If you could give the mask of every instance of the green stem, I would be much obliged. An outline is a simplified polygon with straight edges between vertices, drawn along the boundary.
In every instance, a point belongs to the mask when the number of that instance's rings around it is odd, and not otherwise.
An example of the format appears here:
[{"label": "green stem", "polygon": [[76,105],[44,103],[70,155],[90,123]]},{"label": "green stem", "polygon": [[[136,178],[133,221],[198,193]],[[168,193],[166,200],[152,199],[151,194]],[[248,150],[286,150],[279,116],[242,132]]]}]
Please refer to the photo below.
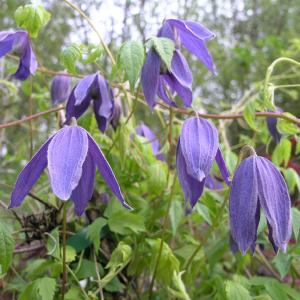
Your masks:
[{"label": "green stem", "polygon": [[214,220],[213,224],[210,226],[203,240],[194,251],[188,260],[184,269],[187,271],[192,263],[194,259],[198,253],[206,242],[211,236],[212,232],[218,227],[219,223],[219,222],[222,218],[223,214],[224,213],[227,201],[227,194],[226,194],[218,214]]},{"label": "green stem", "polygon": [[151,300],[153,295],[153,290],[155,279],[156,276],[159,263],[162,253],[164,241],[165,234],[167,222],[171,206],[172,200],[174,194],[176,183],[176,176],[174,176],[174,177],[171,189],[170,196],[168,200],[168,205],[166,214],[164,218],[163,225],[162,224],[161,238],[159,250],[157,258],[154,269],[153,275],[150,283],[149,292],[149,300]]},{"label": "green stem", "polygon": [[63,240],[63,262],[62,260],[63,265],[62,284],[61,292],[62,300],[64,300],[65,296],[65,290],[67,279],[67,275],[66,256],[66,239],[67,221],[67,206],[65,201],[63,204],[63,230],[62,234]]}]

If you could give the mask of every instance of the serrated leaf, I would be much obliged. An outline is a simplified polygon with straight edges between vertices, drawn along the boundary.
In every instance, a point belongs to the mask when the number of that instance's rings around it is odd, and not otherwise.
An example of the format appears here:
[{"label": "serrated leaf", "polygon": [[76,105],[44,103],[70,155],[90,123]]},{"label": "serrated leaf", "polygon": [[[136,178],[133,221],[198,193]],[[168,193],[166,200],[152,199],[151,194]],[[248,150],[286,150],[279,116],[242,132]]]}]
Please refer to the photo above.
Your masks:
[{"label": "serrated leaf", "polygon": [[251,100],[246,106],[243,112],[243,115],[245,120],[250,128],[256,131],[259,131],[255,123],[255,106],[253,102]]},{"label": "serrated leaf", "polygon": [[283,162],[286,167],[288,163],[291,155],[291,152],[292,146],[290,141],[286,139],[282,139],[279,144],[276,145],[276,147],[273,152],[272,157],[272,161],[278,166],[280,166]]},{"label": "serrated leaf", "polygon": [[18,7],[16,11],[15,12],[15,20],[18,26],[22,28],[26,29],[32,38],[36,38],[38,35],[40,29],[48,23],[51,17],[51,14],[47,11],[46,11],[44,7],[40,5],[39,6],[31,4],[29,4],[22,6]]},{"label": "serrated leaf", "polygon": [[113,213],[109,216],[108,223],[110,230],[116,233],[123,234],[131,234],[132,232],[137,233],[145,231],[144,219],[141,215],[137,215],[130,212],[124,210],[120,210]]},{"label": "serrated leaf", "polygon": [[170,69],[173,56],[173,53],[175,49],[175,45],[174,43],[171,39],[160,37],[152,37],[151,42],[152,40],[153,46],[154,48],[159,55],[162,60],[166,65],[168,69]]},{"label": "serrated leaf", "polygon": [[282,286],[281,284],[274,280],[270,280],[270,281],[266,283],[265,287],[268,293],[272,298],[274,300],[288,300],[288,296],[286,295],[285,291]]},{"label": "serrated leaf", "polygon": [[281,279],[283,279],[288,272],[291,264],[291,256],[287,254],[281,252],[280,251],[274,259],[273,258],[273,263],[274,263],[276,268],[279,272]]},{"label": "serrated leaf", "polygon": [[47,277],[44,277],[35,281],[35,285],[41,300],[53,300],[56,288],[56,283],[55,279]]},{"label": "serrated leaf", "polygon": [[126,78],[127,78],[129,82],[132,89],[133,89],[138,78],[143,65],[144,59],[144,48],[143,44],[139,41],[127,41],[121,46],[119,54],[119,60],[121,68],[125,71]]},{"label": "serrated leaf", "polygon": [[99,217],[91,224],[87,227],[87,234],[88,238],[93,244],[96,251],[98,251],[98,250],[100,246],[100,233],[103,227],[107,224],[107,220],[101,217]]},{"label": "serrated leaf", "polygon": [[12,261],[14,247],[15,243],[8,229],[1,222],[0,224],[0,254],[1,252],[0,259],[0,264],[1,274],[2,274],[6,273],[9,268]]},{"label": "serrated leaf", "polygon": [[249,292],[244,286],[237,282],[227,280],[225,284],[225,289],[227,297],[228,300],[242,300],[240,299],[247,300],[251,300],[252,298]]},{"label": "serrated leaf", "polygon": [[298,239],[300,227],[300,213],[298,209],[293,207],[292,210],[292,225],[294,236],[297,242]]},{"label": "serrated leaf", "polygon": [[63,66],[67,69],[69,73],[76,73],[76,62],[83,57],[82,56],[81,50],[79,46],[75,44],[73,44],[68,47],[64,49],[63,50],[60,55],[60,61]]}]

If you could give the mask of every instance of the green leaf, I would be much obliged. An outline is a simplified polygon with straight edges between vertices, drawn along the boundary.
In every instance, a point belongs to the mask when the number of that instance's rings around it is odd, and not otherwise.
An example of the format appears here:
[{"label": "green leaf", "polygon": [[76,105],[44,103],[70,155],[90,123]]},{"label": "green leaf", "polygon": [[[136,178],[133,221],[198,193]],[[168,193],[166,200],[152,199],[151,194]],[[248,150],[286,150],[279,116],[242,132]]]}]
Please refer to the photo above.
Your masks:
[{"label": "green leaf", "polygon": [[295,191],[296,186],[299,192],[300,190],[300,179],[298,174],[294,169],[290,168],[286,169],[284,169],[283,172],[285,178],[289,189],[290,193],[294,193]]},{"label": "green leaf", "polygon": [[273,162],[278,166],[282,165],[280,164],[284,162],[284,166],[287,166],[288,163],[291,155],[291,152],[292,146],[290,141],[286,139],[282,139],[278,145],[276,145],[276,147],[273,152],[272,159]]},{"label": "green leaf", "polygon": [[199,202],[198,202],[196,206],[196,210],[206,222],[210,225],[212,224],[212,221],[210,216],[209,209],[203,204]]},{"label": "green leaf", "polygon": [[270,280],[270,281],[266,283],[265,287],[268,293],[271,297],[274,300],[288,300],[288,297],[283,289],[281,284],[274,280]]},{"label": "green leaf", "polygon": [[144,48],[143,44],[139,41],[137,41],[131,40],[133,41],[128,41],[124,43],[121,47],[119,51],[119,60],[121,68],[125,71],[126,78],[128,79],[131,87],[133,89],[138,78],[143,65],[144,59]]},{"label": "green leaf", "polygon": [[154,48],[159,55],[162,60],[166,65],[169,70],[171,67],[171,63],[173,55],[174,49],[175,51],[175,46],[174,42],[170,39],[162,37],[152,37],[151,41],[153,45]]},{"label": "green leaf", "polygon": [[111,231],[112,231],[116,233],[127,235],[125,234],[131,234],[132,232],[137,233],[145,231],[144,218],[140,215],[136,215],[131,212],[129,212],[125,210],[120,210],[110,215],[108,221],[108,225]]},{"label": "green leaf", "polygon": [[1,252],[0,259],[0,268],[1,274],[5,274],[11,265],[15,243],[10,233],[10,232],[4,224],[0,223],[0,254]]},{"label": "green leaf", "polygon": [[[299,129],[297,125],[288,120],[282,119],[278,119],[277,125],[276,125],[279,132],[283,134],[293,135],[299,133]],[[293,118],[297,118],[296,117],[289,113],[285,113],[287,112],[283,113],[283,114]]]},{"label": "green leaf", "polygon": [[154,164],[152,164],[147,168],[148,178],[147,182],[149,191],[150,191],[154,194],[160,194],[166,188],[167,182],[167,167],[165,163],[160,161],[158,161]]},{"label": "green leaf", "polygon": [[77,232],[67,240],[67,245],[72,246],[76,251],[78,253],[85,249],[91,245],[91,241],[87,238],[87,228],[83,228]]},{"label": "green leaf", "polygon": [[237,282],[227,280],[225,284],[225,288],[227,297],[228,300],[242,300],[240,299],[247,300],[251,300],[252,298],[249,292],[244,286]]},{"label": "green leaf", "polygon": [[18,26],[27,30],[30,35],[32,38],[36,38],[41,28],[46,25],[49,21],[51,17],[50,13],[46,11],[44,7],[40,5],[38,6],[32,4],[28,4],[23,6],[18,7],[16,11],[15,12],[15,20]]},{"label": "green leaf", "polygon": [[280,251],[274,259],[273,258],[273,263],[274,263],[277,270],[278,270],[281,277],[282,280],[288,272],[291,264],[291,256],[287,254],[285,254],[281,252]]},{"label": "green leaf", "polygon": [[87,227],[87,234],[88,238],[93,244],[97,252],[100,246],[100,233],[103,227],[107,224],[107,220],[101,217],[99,217],[91,224]]},{"label": "green leaf", "polygon": [[297,242],[298,239],[300,226],[300,213],[298,209],[294,207],[292,209],[292,225],[294,236]]},{"label": "green leaf", "polygon": [[186,290],[186,288],[182,279],[182,276],[184,272],[174,272],[173,277],[173,283],[176,288],[178,291],[178,295],[181,299],[185,300],[189,300],[191,299],[188,294]]},{"label": "green leaf", "polygon": [[253,102],[251,100],[246,106],[243,112],[243,115],[245,120],[251,129],[256,130],[254,131],[259,131],[255,123],[255,106]]},{"label": "green leaf", "polygon": [[[156,275],[157,280],[161,282],[166,285],[170,285],[174,272],[179,272],[179,265],[180,265],[178,260],[174,255],[170,247],[164,242],[163,241],[163,245],[160,259],[158,264],[157,271],[157,277]],[[157,261],[157,257],[160,249],[161,239],[146,239],[147,243],[150,245],[151,249],[152,256],[151,257],[151,266],[153,270],[155,266]]]},{"label": "green leaf", "polygon": [[38,300],[36,293],[35,286],[35,282],[32,282],[26,286],[20,294],[18,298],[18,300],[29,300],[27,299],[34,300]]},{"label": "green leaf", "polygon": [[101,57],[102,53],[103,53],[103,49],[102,48],[98,46],[93,45],[89,47],[88,46],[87,52],[84,57],[81,58],[81,62],[84,64],[89,64],[94,62]]},{"label": "green leaf", "polygon": [[180,201],[178,201],[174,199],[171,203],[171,205],[169,215],[171,223],[172,233],[174,237],[176,234],[177,229],[183,216],[183,209]]},{"label": "green leaf", "polygon": [[80,59],[82,58],[82,54],[81,50],[79,46],[75,44],[73,44],[68,47],[64,49],[63,50],[60,55],[60,61],[63,66],[67,69],[69,73],[76,73],[76,62]]},{"label": "green leaf", "polygon": [[35,285],[41,300],[53,300],[56,288],[56,283],[55,279],[47,277],[44,277],[35,281]]},{"label": "green leaf", "polygon": [[51,231],[52,232],[48,234],[49,238],[48,236],[47,245],[48,255],[50,255],[58,259],[60,259],[60,254],[59,237],[59,231],[57,226],[56,228]]}]

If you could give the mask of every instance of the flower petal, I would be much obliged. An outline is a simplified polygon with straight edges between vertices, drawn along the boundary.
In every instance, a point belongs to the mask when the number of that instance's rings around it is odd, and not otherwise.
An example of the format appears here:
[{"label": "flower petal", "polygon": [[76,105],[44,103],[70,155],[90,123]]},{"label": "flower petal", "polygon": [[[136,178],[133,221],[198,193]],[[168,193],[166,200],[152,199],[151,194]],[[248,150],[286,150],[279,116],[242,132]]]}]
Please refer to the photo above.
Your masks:
[{"label": "flower petal", "polygon": [[75,208],[75,212],[79,217],[83,213],[86,207],[88,202],[92,197],[94,189],[94,180],[95,178],[96,166],[90,153],[88,152],[84,163],[82,169],[83,176],[81,176],[81,178],[76,188],[72,191],[71,198],[74,203]]},{"label": "flower petal", "polygon": [[73,116],[74,117],[77,119],[86,111],[89,106],[91,99],[88,95],[83,101],[82,101],[80,105],[75,105],[75,103],[74,88],[70,95],[66,106],[66,122],[64,123],[68,124]]},{"label": "flower petal", "polygon": [[193,208],[197,202],[203,192],[205,182],[205,178],[201,181],[196,180],[196,179],[189,175],[187,171],[187,167],[185,159],[182,153],[182,148],[180,144],[180,138],[177,145],[176,154],[176,164],[179,181],[181,186],[184,193],[186,204],[189,204],[191,208]]},{"label": "flower petal", "polygon": [[149,49],[146,59],[146,60],[142,69],[141,77],[141,81],[144,95],[145,95],[145,99],[150,107],[152,108],[155,106],[156,102],[156,98],[159,81],[160,67],[160,59],[157,53],[153,49]]},{"label": "flower petal", "polygon": [[158,87],[157,93],[158,97],[162,99],[165,103],[173,107],[177,107],[176,103],[170,99],[165,90],[164,84],[163,82],[163,78],[164,77],[160,76]]},{"label": "flower petal", "polygon": [[97,144],[91,136],[87,133],[88,137],[89,149],[91,155],[93,159],[95,164],[97,165],[98,169],[102,175],[104,180],[109,187],[119,200],[124,207],[130,209],[132,209],[126,202],[121,192],[119,185],[115,176],[110,166],[98,145]]},{"label": "flower petal", "polygon": [[78,83],[74,89],[75,105],[76,106],[83,104],[81,103],[87,100],[85,99],[87,98],[91,98],[91,95],[89,95],[90,91],[93,87],[93,84],[97,77],[98,73],[94,73],[96,74],[91,74],[86,76],[78,82]]},{"label": "flower petal", "polygon": [[72,192],[77,186],[81,178],[83,164],[86,159],[88,148],[88,139],[86,131],[78,126],[67,126],[58,131],[54,136],[48,147],[48,167],[51,184],[54,194],[62,200],[68,200],[70,197]]},{"label": "flower petal", "polygon": [[256,240],[257,222],[258,194],[255,159],[254,156],[250,156],[242,161],[235,173],[232,182],[229,203],[230,223],[231,233],[232,237],[237,244],[241,252],[245,254],[248,249],[254,245]]},{"label": "flower petal", "polygon": [[12,51],[14,42],[14,36],[12,33],[8,32],[1,32],[0,35],[0,57],[1,57]]},{"label": "flower petal", "polygon": [[94,110],[99,129],[99,130],[103,132],[106,130],[109,123],[112,117],[114,106],[113,97],[113,93],[107,81],[100,75],[97,76],[98,84],[97,82],[100,92],[100,99],[94,99]]},{"label": "flower petal", "polygon": [[173,56],[171,66],[171,72],[180,84],[187,87],[191,87],[193,78],[192,75],[191,71],[188,64],[186,60],[179,50],[175,50]]},{"label": "flower petal", "polygon": [[10,202],[9,207],[10,208],[18,206],[21,204],[25,197],[30,191],[32,187],[38,179],[43,171],[47,165],[47,152],[49,144],[53,138],[51,136],[41,147],[24,168],[19,175],[12,193]]},{"label": "flower petal", "polygon": [[181,98],[185,106],[186,107],[190,107],[192,103],[193,99],[192,89],[191,86],[185,86],[180,83],[173,74],[169,73],[167,74],[162,75],[162,76],[172,91],[176,92]]},{"label": "flower petal", "polygon": [[50,91],[52,103],[55,105],[59,103],[61,103],[65,102],[68,98],[70,93],[71,83],[71,77],[66,75],[58,75],[53,78],[53,79],[51,83]]},{"label": "flower petal", "polygon": [[220,148],[218,148],[217,153],[215,158],[221,174],[225,182],[229,187],[230,183],[230,179],[229,181],[230,174],[226,166],[224,159],[220,150]]},{"label": "flower petal", "polygon": [[218,139],[218,134],[216,129],[214,125],[205,119],[193,117],[186,120],[183,125],[181,134],[180,138],[181,142],[181,148],[185,161],[187,165],[187,170],[188,174],[196,179],[200,182],[209,174],[211,168],[217,152],[219,144]]},{"label": "flower petal", "polygon": [[174,33],[172,29],[172,28],[168,22],[164,22],[162,26],[161,27],[158,32],[157,37],[163,37],[168,38],[174,41],[175,41],[175,38]]},{"label": "flower petal", "polygon": [[256,164],[258,180],[258,190],[260,203],[272,230],[272,237],[275,245],[283,250],[285,250],[291,235],[291,201],[289,195],[287,186],[281,174],[271,161],[263,157],[258,156],[256,159]]}]

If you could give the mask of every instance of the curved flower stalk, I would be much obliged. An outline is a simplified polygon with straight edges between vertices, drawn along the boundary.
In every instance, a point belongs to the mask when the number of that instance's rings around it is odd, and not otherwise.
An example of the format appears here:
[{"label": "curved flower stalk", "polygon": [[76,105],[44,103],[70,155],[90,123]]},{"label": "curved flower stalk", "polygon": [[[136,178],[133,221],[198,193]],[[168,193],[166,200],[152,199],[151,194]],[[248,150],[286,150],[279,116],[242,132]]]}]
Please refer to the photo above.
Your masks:
[{"label": "curved flower stalk", "polygon": [[211,55],[206,46],[206,41],[214,38],[216,35],[204,26],[199,23],[195,22],[182,20],[178,19],[166,19],[163,25],[159,31],[159,36],[168,38],[172,40],[179,46],[184,46],[187,50],[198,58],[213,74],[217,74],[213,59]]},{"label": "curved flower stalk", "polygon": [[37,67],[37,61],[34,53],[32,47],[30,39],[27,32],[22,30],[14,32],[4,31],[0,32],[0,58],[9,53],[17,54],[20,58],[19,65],[17,71],[13,74],[11,76],[19,80],[26,80],[30,75],[34,75],[36,71]]},{"label": "curved flower stalk", "polygon": [[158,139],[154,133],[148,126],[143,123],[141,123],[141,125],[136,128],[136,133],[140,136],[145,137],[151,144],[152,149],[154,154],[158,160],[164,160],[164,157],[162,153],[161,152],[161,147],[160,143]]},{"label": "curved flower stalk", "polygon": [[146,101],[152,109],[156,103],[156,97],[158,96],[168,105],[175,107],[176,103],[172,100],[170,98],[166,89],[168,87],[170,92],[178,94],[186,107],[190,107],[192,103],[192,74],[186,60],[179,50],[175,49],[173,56],[170,70],[167,69],[153,47],[148,52],[143,68],[142,67],[141,80],[142,86]]},{"label": "curved flower stalk", "polygon": [[95,173],[97,167],[106,183],[124,207],[131,209],[131,207],[126,203],[114,174],[109,164],[105,158],[101,150],[87,131],[76,125],[71,126],[66,126],[53,135],[47,140],[21,172],[18,177],[11,196],[10,208],[19,206],[32,187],[41,175],[44,169],[48,166],[49,175],[52,189],[54,194],[60,199],[64,201],[71,199],[74,203],[76,215],[81,215],[86,207],[88,202],[92,197],[94,186]]},{"label": "curved flower stalk", "polygon": [[177,145],[176,158],[176,162],[178,177],[185,196],[186,203],[190,205],[193,208],[202,194],[205,183],[209,175],[214,159],[219,167],[222,176],[227,185],[229,185],[229,173],[226,166],[219,147],[218,135],[217,130],[212,123],[204,119],[194,117],[186,120],[183,125],[181,134]]},{"label": "curved flower stalk", "polygon": [[53,79],[51,83],[50,91],[52,104],[56,105],[60,103],[64,103],[68,98],[70,94],[71,90],[71,77],[66,75],[58,75],[53,78]]},{"label": "curved flower stalk", "polygon": [[[281,139],[281,135],[278,130],[277,127],[277,118],[268,117],[267,119],[266,117],[267,125],[268,129],[276,144],[278,144],[279,143]],[[283,111],[280,107],[276,107],[276,112],[283,112]]]},{"label": "curved flower stalk", "polygon": [[66,123],[68,124],[72,117],[79,118],[87,109],[93,99],[93,107],[99,130],[103,132],[106,130],[109,124],[112,117],[114,108],[113,93],[106,79],[97,72],[86,76],[82,79],[77,84],[72,91],[69,97],[66,108]]},{"label": "curved flower stalk", "polygon": [[237,169],[233,177],[229,203],[231,235],[231,246],[234,253],[239,249],[244,255],[249,249],[254,253],[257,236],[257,230],[260,218],[260,208],[262,207],[267,220],[269,231],[269,239],[276,253],[280,249],[286,252],[286,247],[291,235],[291,203],[288,191],[287,186],[281,174],[273,164],[268,159],[258,156],[255,154],[243,160]]}]

